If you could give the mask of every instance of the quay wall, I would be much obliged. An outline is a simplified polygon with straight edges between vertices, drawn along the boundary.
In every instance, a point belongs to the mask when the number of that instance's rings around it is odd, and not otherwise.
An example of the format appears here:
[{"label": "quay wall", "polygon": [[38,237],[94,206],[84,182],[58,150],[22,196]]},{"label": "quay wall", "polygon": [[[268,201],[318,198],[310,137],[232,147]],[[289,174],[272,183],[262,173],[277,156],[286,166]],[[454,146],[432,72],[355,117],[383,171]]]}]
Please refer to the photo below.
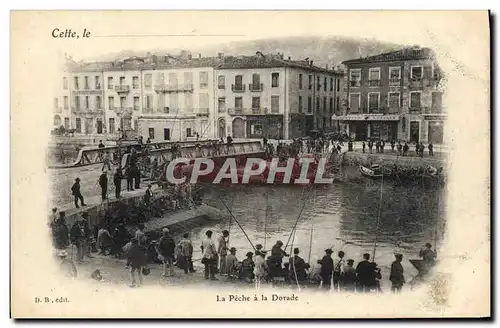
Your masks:
[{"label": "quay wall", "polygon": [[411,169],[412,168],[427,168],[429,165],[438,168],[443,167],[445,170],[447,163],[443,158],[439,158],[427,156],[422,158],[413,156],[401,156],[376,153],[374,154],[354,152],[345,152],[343,154],[342,165],[349,166],[355,166],[359,165],[370,166],[373,164],[389,167],[395,164],[400,167]]}]

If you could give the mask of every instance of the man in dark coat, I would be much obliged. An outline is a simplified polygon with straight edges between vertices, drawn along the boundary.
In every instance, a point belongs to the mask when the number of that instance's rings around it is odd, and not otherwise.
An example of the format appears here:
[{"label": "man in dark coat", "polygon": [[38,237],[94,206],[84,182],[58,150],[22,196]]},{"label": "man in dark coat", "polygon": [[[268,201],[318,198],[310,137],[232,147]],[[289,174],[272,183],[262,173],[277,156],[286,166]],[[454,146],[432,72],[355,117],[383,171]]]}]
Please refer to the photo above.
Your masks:
[{"label": "man in dark coat", "polygon": [[102,201],[106,200],[107,196],[107,190],[108,184],[107,175],[106,171],[103,171],[99,178],[99,184],[101,188],[101,197]]},{"label": "man in dark coat", "polygon": [[303,260],[298,254],[299,254],[299,248],[294,248],[294,255],[289,261],[289,265],[290,273],[292,281],[296,279],[300,282],[303,282],[307,280],[307,274],[306,270],[310,268],[310,265]]},{"label": "man in dark coat", "polygon": [[85,254],[90,258],[93,256],[90,256],[89,242],[91,235],[91,231],[88,224],[87,220],[90,218],[87,212],[82,213],[82,219],[76,222],[72,227],[70,233],[71,240],[73,244],[77,247],[77,257],[78,261],[82,262]]},{"label": "man in dark coat", "polygon": [[131,166],[127,166],[126,169],[125,173],[127,180],[127,191],[134,191],[134,183],[133,185],[134,173],[133,169]]},{"label": "man in dark coat", "polygon": [[151,204],[151,200],[153,197],[152,186],[153,185],[149,184],[144,196],[144,201],[146,205],[150,205]]},{"label": "man in dark coat", "polygon": [[396,260],[392,263],[391,268],[390,276],[389,280],[392,282],[391,291],[396,292],[401,292],[402,287],[405,282],[404,271],[403,267],[401,263],[403,258],[403,254],[395,254],[395,258]]},{"label": "man in dark coat", "polygon": [[269,262],[270,276],[271,278],[278,277],[282,274],[282,260],[284,256],[288,256],[284,250],[282,250],[283,243],[281,241],[277,241],[277,243],[273,246],[271,251],[271,255],[269,258]]},{"label": "man in dark coat", "polygon": [[371,286],[373,278],[373,271],[374,269],[372,263],[368,260],[370,260],[370,254],[366,253],[363,256],[363,261],[359,262],[356,268],[357,278],[360,289],[358,290],[366,292],[370,291]]},{"label": "man in dark coat", "polygon": [[164,265],[164,270],[163,277],[171,276],[174,274],[173,265],[175,253],[175,243],[173,238],[170,233],[168,228],[163,228],[163,235],[160,239],[158,245],[158,251],[162,258]]},{"label": "man in dark coat", "polygon": [[134,165],[133,168],[135,184],[135,189],[141,189],[140,187],[140,183],[141,173],[139,167],[136,165]]},{"label": "man in dark coat", "polygon": [[62,211],[59,213],[59,217],[55,222],[53,226],[53,234],[54,244],[55,248],[60,250],[65,249],[69,246],[69,230],[66,224],[65,217],[65,212]]},{"label": "man in dark coat", "polygon": [[123,178],[123,174],[122,173],[121,168],[117,168],[117,169],[114,175],[113,180],[115,188],[115,195],[117,199],[121,197],[121,183]]},{"label": "man in dark coat", "polygon": [[330,249],[326,249],[325,252],[326,253],[322,259],[317,262],[321,265],[321,269],[320,273],[322,280],[322,285],[324,289],[330,290],[331,288],[332,273],[334,268],[333,260],[330,255],[334,252]]},{"label": "man in dark coat", "polygon": [[82,206],[86,206],[85,202],[80,190],[80,178],[76,178],[75,181],[75,182],[72,186],[71,190],[74,197],[74,203],[77,209],[78,207],[79,209],[78,201],[79,199]]},{"label": "man in dark coat", "polygon": [[[130,268],[131,283],[130,287],[138,287],[143,284],[142,269],[147,263],[147,250],[144,246],[139,245],[137,239],[133,238],[132,243],[129,249],[127,250],[126,255]],[[138,285],[135,276],[136,272],[137,273],[139,282]]]}]

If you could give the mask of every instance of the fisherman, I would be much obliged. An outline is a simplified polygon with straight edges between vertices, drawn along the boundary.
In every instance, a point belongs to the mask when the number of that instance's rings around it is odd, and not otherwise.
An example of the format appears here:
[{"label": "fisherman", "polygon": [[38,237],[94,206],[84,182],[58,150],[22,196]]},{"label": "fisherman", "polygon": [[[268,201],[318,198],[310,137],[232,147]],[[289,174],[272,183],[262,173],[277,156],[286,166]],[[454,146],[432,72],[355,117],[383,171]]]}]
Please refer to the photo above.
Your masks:
[{"label": "fisherman", "polygon": [[107,176],[107,171],[103,171],[99,178],[99,184],[101,188],[101,197],[102,201],[106,200],[107,196],[107,187],[108,183]]},{"label": "fisherman", "polygon": [[345,254],[343,251],[339,251],[338,254],[338,259],[334,260],[333,281],[333,288],[336,290],[340,291],[342,288],[342,282],[344,271],[345,262],[343,258],[344,258]]},{"label": "fisherman", "polygon": [[149,206],[151,203],[151,199],[153,198],[153,194],[152,189],[151,191],[152,185],[150,184],[148,184],[148,187],[146,191],[144,196],[144,200],[145,204]]},{"label": "fisherman", "polygon": [[247,252],[246,257],[241,263],[240,273],[239,276],[240,280],[242,280],[248,283],[252,283],[255,276],[254,273],[255,264],[252,258],[253,257],[253,253],[251,252]]},{"label": "fisherman", "polygon": [[306,270],[310,268],[310,265],[303,260],[298,254],[299,254],[299,248],[294,248],[294,255],[289,261],[289,267],[290,273],[292,280],[298,279],[296,280],[301,283],[307,280],[308,275]]},{"label": "fisherman", "polygon": [[342,286],[344,290],[348,291],[352,291],[352,292],[356,290],[356,272],[353,266],[354,262],[355,261],[351,259],[347,259],[347,264],[344,268],[344,273],[342,279]]},{"label": "fisherman", "polygon": [[113,180],[115,188],[115,196],[117,199],[121,197],[121,183],[123,178],[123,174],[122,173],[121,168],[117,168],[117,169],[113,177]]},{"label": "fisherman", "polygon": [[326,249],[325,252],[326,253],[322,259],[318,260],[318,264],[321,264],[321,270],[320,274],[322,279],[322,284],[323,288],[328,290],[331,289],[332,273],[332,272],[334,268],[333,260],[330,255],[334,252],[330,249]]},{"label": "fisherman", "polygon": [[225,258],[225,262],[224,266],[225,266],[228,278],[229,279],[237,278],[239,275],[240,267],[239,262],[236,256],[236,248],[233,247],[229,250],[230,254]]},{"label": "fisherman", "polygon": [[218,237],[217,242],[218,243],[217,250],[218,257],[219,263],[219,275],[223,275],[227,274],[226,267],[226,260],[227,252],[228,248],[226,239],[227,239],[229,235],[229,231],[225,229],[222,233],[222,235]]},{"label": "fisherman", "polygon": [[76,177],[75,182],[72,186],[71,190],[74,197],[74,203],[77,209],[78,207],[79,209],[78,201],[79,199],[82,206],[87,206],[84,201],[84,199],[81,193],[80,188],[80,178]]},{"label": "fisherman", "polygon": [[365,292],[369,292],[371,287],[373,276],[373,268],[374,270],[372,263],[368,260],[370,260],[370,254],[366,253],[363,256],[363,261],[359,262],[356,268],[357,277],[357,281],[360,288],[360,291]]},{"label": "fisherman", "polygon": [[262,251],[262,245],[258,244],[257,246],[256,244],[256,250],[254,260],[254,271],[253,271],[257,290],[259,287],[260,289],[260,284],[264,279],[266,274],[267,268],[265,258],[266,251]]},{"label": "fisherman", "polygon": [[282,260],[284,256],[288,256],[284,250],[282,250],[283,242],[278,240],[274,246],[273,246],[271,251],[271,255],[268,260],[269,260],[270,277],[273,278],[278,277],[282,275]]},{"label": "fisherman", "polygon": [[[131,247],[127,250],[126,255],[128,261],[130,265],[130,271],[131,283],[130,287],[140,287],[143,282],[142,271],[143,267],[147,264],[147,249],[139,244],[137,239],[133,238],[131,241]],[[139,283],[137,283],[135,276],[136,272],[137,274]]]},{"label": "fisherman", "polygon": [[89,214],[86,212],[84,212],[81,219],[74,223],[71,229],[70,234],[72,243],[77,247],[77,258],[79,262],[82,262],[85,255],[90,258],[93,258],[90,254],[89,241],[91,236],[91,232],[88,224]]},{"label": "fisherman", "polygon": [[215,277],[215,272],[217,268],[217,253],[216,249],[215,244],[212,238],[213,231],[209,230],[205,233],[206,237],[202,242],[201,249],[203,254],[202,258],[202,262],[205,266],[204,273],[205,279],[217,280]]},{"label": "fisherman", "polygon": [[111,163],[110,156],[109,152],[105,152],[104,154],[103,161],[103,165],[101,171],[104,171],[107,165],[109,171],[110,169],[111,171],[111,166],[110,161]]},{"label": "fisherman", "polygon": [[172,237],[168,228],[163,228],[163,235],[160,239],[158,243],[158,250],[164,265],[164,272],[162,276],[165,277],[173,276],[174,274],[173,266],[175,250],[175,243],[173,237]]},{"label": "fisherman", "polygon": [[370,284],[370,288],[368,291],[372,289],[373,288],[375,288],[377,292],[382,292],[380,281],[382,279],[381,270],[375,262],[373,262],[371,263],[372,267],[372,279]]},{"label": "fisherman", "polygon": [[191,240],[189,238],[189,232],[188,234],[187,232],[183,234],[183,237],[179,243],[181,258],[182,259],[177,259],[182,263],[182,267],[184,270],[185,274],[188,274],[188,272],[193,273],[195,272],[192,261],[193,247]]},{"label": "fisherman", "polygon": [[366,145],[364,140],[362,143],[362,152],[365,153],[365,151]]},{"label": "fisherman", "polygon": [[393,292],[401,292],[403,284],[405,283],[404,271],[403,267],[401,263],[403,258],[403,254],[395,254],[395,260],[391,265],[391,270],[389,279],[392,283],[391,290]]},{"label": "fisherman", "polygon": [[66,224],[65,217],[65,213],[66,212],[62,211],[60,212],[59,213],[59,217],[56,221],[55,219],[53,226],[52,231],[54,243],[54,247],[57,249],[61,250],[66,249],[69,245],[69,241],[68,237],[69,233],[68,228]]},{"label": "fisherman", "polygon": [[100,223],[100,229],[98,230],[97,239],[97,246],[100,250],[99,255],[108,255],[111,251],[110,249],[113,243],[112,237],[111,236],[109,232],[104,223]]},{"label": "fisherman", "polygon": [[429,156],[433,156],[434,155],[433,150],[433,146],[432,142],[429,142],[428,147],[429,152]]},{"label": "fisherman", "polygon": [[421,249],[419,253],[419,256],[422,257],[425,262],[430,266],[434,265],[436,258],[436,252],[432,250],[432,246],[430,243],[426,243],[425,245],[425,249]]}]

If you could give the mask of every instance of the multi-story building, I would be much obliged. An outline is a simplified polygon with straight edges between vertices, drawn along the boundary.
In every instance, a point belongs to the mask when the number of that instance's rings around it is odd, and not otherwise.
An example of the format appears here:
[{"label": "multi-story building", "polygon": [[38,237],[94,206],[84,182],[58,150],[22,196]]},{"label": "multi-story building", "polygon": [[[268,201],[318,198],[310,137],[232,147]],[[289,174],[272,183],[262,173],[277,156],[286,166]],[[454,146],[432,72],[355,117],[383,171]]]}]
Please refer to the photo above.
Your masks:
[{"label": "multi-story building", "polygon": [[219,55],[220,63],[216,70],[217,126],[217,134],[220,138],[230,134],[234,138],[261,138],[265,136],[271,138],[289,139],[307,135],[309,131],[315,129],[327,131],[333,128],[331,117],[335,108],[340,104],[339,88],[342,74],[336,71],[314,66],[312,61],[307,60],[299,61],[289,59],[284,61],[282,54],[274,55],[265,55],[258,52],[255,56],[224,57],[223,53]]},{"label": "multi-story building", "polygon": [[364,140],[371,138],[389,140],[402,140],[414,142],[419,141],[432,142],[438,144],[443,143],[443,125],[446,118],[446,112],[442,104],[441,75],[431,49],[415,47],[358,59],[349,60],[342,62],[346,66],[347,80],[345,87],[345,97],[343,110],[334,117],[348,134],[356,140]]},{"label": "multi-story building", "polygon": [[72,126],[71,121],[71,104],[70,79],[70,71],[74,63],[70,58],[66,58],[66,62],[62,68],[58,77],[56,80],[54,88],[53,113],[53,127],[58,128],[62,126],[66,129],[71,129]]}]

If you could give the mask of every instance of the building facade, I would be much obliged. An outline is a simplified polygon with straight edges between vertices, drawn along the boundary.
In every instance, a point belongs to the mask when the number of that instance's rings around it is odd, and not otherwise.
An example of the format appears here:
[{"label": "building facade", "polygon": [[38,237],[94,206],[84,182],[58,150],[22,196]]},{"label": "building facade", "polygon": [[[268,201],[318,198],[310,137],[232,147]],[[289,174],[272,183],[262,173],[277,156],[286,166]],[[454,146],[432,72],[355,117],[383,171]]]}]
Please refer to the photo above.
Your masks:
[{"label": "building facade", "polygon": [[53,128],[59,128],[62,126],[66,129],[71,129],[72,126],[71,121],[72,114],[71,107],[70,75],[70,71],[74,63],[72,62],[71,58],[66,58],[66,62],[61,69],[60,73],[61,72],[55,82],[54,88],[53,111]]},{"label": "building facade", "polygon": [[346,80],[344,94],[343,109],[333,117],[339,124],[340,129],[346,132],[355,140],[379,139],[387,140],[416,141],[432,142],[438,144],[444,143],[444,131],[443,127],[447,117],[445,107],[442,106],[442,97],[441,74],[430,49],[413,47],[369,57],[344,61],[346,68]]},{"label": "building facade", "polygon": [[331,117],[335,109],[340,103],[340,84],[343,76],[340,72],[314,66],[312,61],[306,60],[302,61],[284,60],[282,54],[274,55],[265,55],[258,53],[254,56],[225,57],[220,53],[221,63],[216,70],[216,84],[215,88],[217,103],[217,137],[223,137],[230,135],[234,138],[260,138],[289,139],[305,136],[313,129],[328,131],[334,128]]}]

